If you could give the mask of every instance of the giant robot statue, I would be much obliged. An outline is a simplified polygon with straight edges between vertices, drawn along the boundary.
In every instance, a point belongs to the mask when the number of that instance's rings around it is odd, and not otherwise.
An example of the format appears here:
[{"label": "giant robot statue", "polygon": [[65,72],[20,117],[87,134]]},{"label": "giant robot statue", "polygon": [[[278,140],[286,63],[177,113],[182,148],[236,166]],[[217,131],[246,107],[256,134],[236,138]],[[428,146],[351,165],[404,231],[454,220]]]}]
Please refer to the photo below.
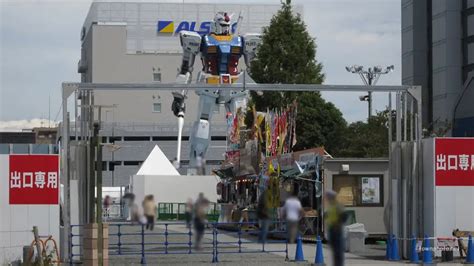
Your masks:
[{"label": "giant robot statue", "polygon": [[[199,103],[197,113],[197,121],[194,122],[190,138],[190,158],[188,174],[196,174],[196,169],[200,167],[205,156],[210,142],[210,123],[213,112],[218,104],[224,104],[228,115],[234,113],[238,105],[247,95],[246,91],[235,91],[223,87],[237,81],[242,74],[238,67],[239,61],[243,54],[247,68],[255,56],[257,47],[262,39],[259,34],[232,35],[231,30],[230,16],[224,12],[218,12],[212,24],[210,33],[202,36],[198,32],[180,31],[180,39],[183,50],[183,56],[176,83],[191,84],[193,68],[196,56],[200,54],[203,68],[199,72],[196,79],[197,83],[225,85],[218,90],[209,90],[205,89],[195,91],[199,96]],[[186,91],[173,92],[172,112],[178,117],[178,124],[179,128],[177,157],[175,163],[175,167],[179,168],[182,130],[184,122]],[[241,21],[237,21],[237,29]]]}]

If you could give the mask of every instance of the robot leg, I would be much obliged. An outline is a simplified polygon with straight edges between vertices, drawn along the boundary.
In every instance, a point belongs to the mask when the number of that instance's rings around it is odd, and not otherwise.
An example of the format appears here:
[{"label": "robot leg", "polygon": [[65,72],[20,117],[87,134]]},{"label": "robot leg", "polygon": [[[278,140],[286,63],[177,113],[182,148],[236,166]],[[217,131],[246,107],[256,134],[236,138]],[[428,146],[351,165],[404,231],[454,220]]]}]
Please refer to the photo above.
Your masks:
[{"label": "robot leg", "polygon": [[197,121],[194,122],[193,127],[190,138],[190,158],[188,171],[188,175],[204,174],[205,164],[205,158],[207,150],[209,146],[211,134],[210,123],[215,106],[218,95],[212,92],[207,91],[198,92],[196,93],[200,96]]},{"label": "robot leg", "polygon": [[224,95],[223,100],[224,98],[224,104],[226,109],[226,113],[234,115],[236,111],[240,108],[241,108],[244,112],[247,106],[247,98],[248,94],[247,91],[236,91],[238,92],[233,91],[229,91]]}]

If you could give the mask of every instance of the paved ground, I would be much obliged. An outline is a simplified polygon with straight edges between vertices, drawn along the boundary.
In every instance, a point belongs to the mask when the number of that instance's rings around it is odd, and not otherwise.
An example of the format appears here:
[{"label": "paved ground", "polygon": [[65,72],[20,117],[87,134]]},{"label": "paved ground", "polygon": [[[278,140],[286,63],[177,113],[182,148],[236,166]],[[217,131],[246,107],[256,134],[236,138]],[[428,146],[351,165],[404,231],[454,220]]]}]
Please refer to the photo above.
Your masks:
[{"label": "paved ground", "polygon": [[[157,226],[153,232],[147,231],[145,239],[147,253],[156,253],[146,256],[146,264],[151,265],[209,265],[212,261],[212,243],[213,236],[210,230],[206,231],[203,249],[197,252],[189,243],[189,230],[183,225],[168,225],[169,234],[165,236],[165,229],[164,225]],[[266,253],[256,252],[262,249],[262,245],[256,242],[256,237],[247,234],[241,235],[241,254],[223,254],[223,252],[237,252],[239,249],[237,232],[219,231],[218,235],[219,247],[219,264],[226,265],[281,265],[296,264],[290,260],[294,259],[296,244],[288,245],[289,262],[285,260],[285,251],[286,245],[282,243],[270,243],[265,245],[265,250],[270,251]],[[136,253],[131,255],[116,256],[118,249],[113,247],[117,242],[117,237],[110,237],[110,265],[140,265],[141,236],[132,234],[141,234],[141,227],[121,226],[122,239],[121,253]],[[408,262],[389,262],[384,260],[385,247],[380,245],[368,245],[365,252],[361,254],[346,253],[346,265],[383,265],[387,264],[398,265],[406,265]],[[309,265],[314,262],[315,254],[315,244],[303,244],[303,252],[307,262],[297,264]],[[324,258],[327,265],[332,265],[331,253],[327,246],[323,245]],[[111,234],[117,233],[117,227],[110,227]],[[440,265],[463,265],[460,263],[444,263]],[[187,253],[185,254],[162,254],[166,252],[173,253]],[[163,243],[166,239],[168,243],[167,249]],[[191,236],[192,244],[194,242]]]}]

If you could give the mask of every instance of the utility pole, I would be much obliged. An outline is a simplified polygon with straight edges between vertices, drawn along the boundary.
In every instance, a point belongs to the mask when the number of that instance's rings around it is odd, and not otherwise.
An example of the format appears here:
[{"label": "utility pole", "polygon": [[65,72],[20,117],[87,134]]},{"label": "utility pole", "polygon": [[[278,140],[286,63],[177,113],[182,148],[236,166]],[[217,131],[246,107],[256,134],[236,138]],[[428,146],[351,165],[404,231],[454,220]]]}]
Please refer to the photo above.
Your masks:
[{"label": "utility pole", "polygon": [[[375,85],[382,74],[388,74],[394,70],[394,66],[392,64],[384,69],[380,66],[375,66],[372,68],[370,68],[366,71],[363,66],[353,65],[351,66],[346,66],[346,70],[351,73],[358,74],[361,78],[365,85],[371,86]],[[358,96],[361,101],[368,101],[368,120],[372,115],[372,91],[368,91],[367,95]]]},{"label": "utility pole", "polygon": [[[92,105],[79,106],[89,108],[89,124],[92,134],[89,144],[89,161],[88,165],[89,177],[87,181],[88,193],[86,200],[88,223],[98,223],[98,251],[99,265],[102,265],[103,261],[103,252],[104,248],[103,243],[103,230],[102,223],[103,225],[102,212],[102,174],[102,146],[103,146],[100,134],[102,119],[102,108],[115,108],[115,105],[94,105],[92,101]],[[94,114],[93,109],[98,108],[98,120],[94,122]]]}]

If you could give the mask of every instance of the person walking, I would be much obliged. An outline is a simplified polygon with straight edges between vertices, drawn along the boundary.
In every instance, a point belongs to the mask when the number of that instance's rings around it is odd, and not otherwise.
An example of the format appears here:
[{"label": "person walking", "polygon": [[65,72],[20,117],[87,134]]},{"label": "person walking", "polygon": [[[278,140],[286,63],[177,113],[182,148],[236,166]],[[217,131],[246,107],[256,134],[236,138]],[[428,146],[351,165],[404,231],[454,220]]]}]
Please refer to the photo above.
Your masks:
[{"label": "person walking", "polygon": [[200,193],[198,198],[196,201],[194,209],[194,227],[196,236],[195,241],[195,246],[196,250],[200,250],[201,248],[201,242],[204,234],[207,210],[208,204],[209,206],[209,201],[205,198],[203,193]]},{"label": "person walking", "polygon": [[294,243],[296,239],[298,231],[298,225],[300,220],[303,216],[303,209],[300,201],[297,197],[295,192],[293,195],[288,198],[285,202],[283,209],[283,214],[286,219],[287,223],[288,243]]},{"label": "person walking", "polygon": [[191,228],[192,215],[193,209],[193,200],[190,198],[189,197],[186,203],[185,210],[186,227],[189,228],[187,229]]},{"label": "person walking", "polygon": [[333,259],[335,266],[344,266],[344,244],[343,227],[346,219],[343,206],[337,201],[337,193],[331,190],[327,190],[325,194],[327,208],[325,217],[328,230],[329,243],[332,249]]},{"label": "person walking", "polygon": [[106,195],[103,201],[103,205],[104,215],[106,219],[110,217],[110,208],[112,201],[110,196],[108,195]]},{"label": "person walking", "polygon": [[140,216],[141,216],[139,207],[137,203],[135,201],[135,195],[132,193],[128,193],[124,195],[124,199],[126,200],[126,204],[129,212],[127,220],[129,220],[133,223],[139,223],[140,221]]},{"label": "person walking", "polygon": [[261,194],[258,201],[257,206],[257,217],[259,221],[260,232],[259,235],[259,242],[264,243],[266,242],[268,231],[270,217],[267,199],[267,193],[268,193],[265,189]]},{"label": "person walking", "polygon": [[144,213],[146,220],[146,229],[153,230],[156,218],[156,213],[157,209],[156,205],[154,201],[154,196],[152,195],[147,195],[144,200],[143,203],[143,207]]}]

